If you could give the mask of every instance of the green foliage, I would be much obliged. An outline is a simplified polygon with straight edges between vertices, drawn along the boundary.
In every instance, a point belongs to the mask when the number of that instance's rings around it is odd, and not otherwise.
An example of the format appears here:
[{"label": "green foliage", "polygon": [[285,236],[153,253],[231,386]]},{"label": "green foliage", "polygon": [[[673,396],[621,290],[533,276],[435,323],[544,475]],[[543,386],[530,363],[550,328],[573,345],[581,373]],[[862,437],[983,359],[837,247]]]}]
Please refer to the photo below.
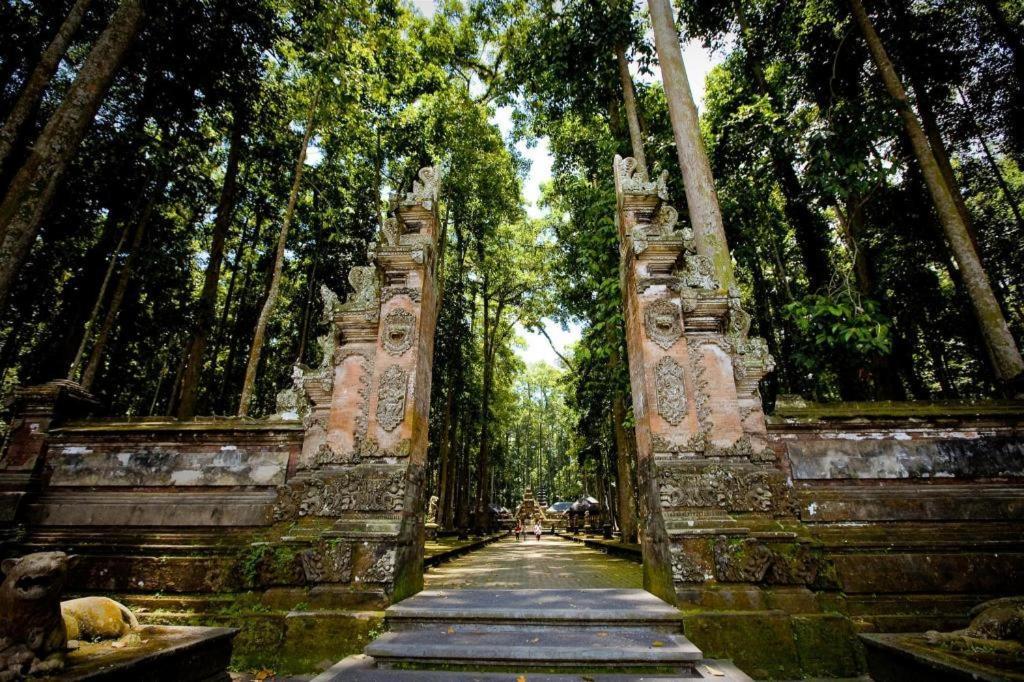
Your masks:
[{"label": "green foliage", "polygon": [[818,294],[812,294],[786,305],[784,311],[807,344],[808,351],[799,351],[795,360],[811,372],[820,362],[818,354],[822,352],[829,353],[854,354],[864,361],[874,355],[883,355],[891,352],[890,321],[880,314],[878,304],[871,300],[856,300],[848,296],[829,296]]}]

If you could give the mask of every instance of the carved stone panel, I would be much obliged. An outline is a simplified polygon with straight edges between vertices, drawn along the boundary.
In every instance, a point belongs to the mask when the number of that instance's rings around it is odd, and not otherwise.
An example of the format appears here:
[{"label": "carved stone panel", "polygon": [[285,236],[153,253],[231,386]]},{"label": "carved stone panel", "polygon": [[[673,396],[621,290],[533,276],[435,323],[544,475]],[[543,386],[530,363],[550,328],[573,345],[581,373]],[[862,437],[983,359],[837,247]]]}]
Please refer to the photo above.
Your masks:
[{"label": "carved stone panel", "polygon": [[322,542],[306,550],[299,555],[306,580],[310,583],[346,583],[351,579],[352,565],[352,550],[350,544],[338,542]]},{"label": "carved stone panel", "polygon": [[650,304],[646,309],[644,315],[647,336],[659,346],[666,350],[676,343],[682,334],[682,329],[680,312],[677,306],[669,300],[661,299]]},{"label": "carved stone panel", "polygon": [[384,319],[383,344],[385,349],[389,354],[397,356],[402,355],[412,347],[414,339],[415,325],[416,318],[413,314],[403,308],[396,308],[388,313]]},{"label": "carved stone panel", "polygon": [[701,464],[697,469],[665,466],[659,468],[659,480],[662,505],[668,508],[715,507],[734,512],[778,512],[784,509],[786,502],[785,480],[779,471],[760,468],[752,469],[716,464]]},{"label": "carved stone panel", "polygon": [[686,412],[686,399],[683,381],[683,368],[671,357],[667,356],[660,359],[655,367],[656,408],[660,416],[673,425],[679,425]]},{"label": "carved stone panel", "polygon": [[281,521],[306,516],[336,517],[348,512],[395,512],[401,510],[404,500],[406,477],[405,468],[392,469],[362,466],[349,469],[329,478],[315,477],[296,482],[281,488],[274,510],[274,520]]},{"label": "carved stone panel", "polygon": [[401,423],[404,418],[409,375],[408,371],[397,365],[393,365],[383,372],[380,380],[376,415],[379,423],[387,431],[392,431]]}]

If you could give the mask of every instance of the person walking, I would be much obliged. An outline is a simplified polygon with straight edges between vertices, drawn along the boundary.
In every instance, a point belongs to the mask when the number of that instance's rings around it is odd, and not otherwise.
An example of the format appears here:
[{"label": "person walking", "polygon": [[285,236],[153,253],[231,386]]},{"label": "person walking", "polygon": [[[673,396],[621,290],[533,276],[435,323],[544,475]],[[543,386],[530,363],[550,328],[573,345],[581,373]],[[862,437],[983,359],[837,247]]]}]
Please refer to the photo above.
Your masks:
[{"label": "person walking", "polygon": [[521,521],[517,521],[514,531],[515,533],[515,537],[517,542],[521,542],[521,536],[523,532],[523,529]]},{"label": "person walking", "polygon": [[534,527],[534,533],[538,542],[540,541],[542,533],[542,527],[540,522],[536,520]]}]

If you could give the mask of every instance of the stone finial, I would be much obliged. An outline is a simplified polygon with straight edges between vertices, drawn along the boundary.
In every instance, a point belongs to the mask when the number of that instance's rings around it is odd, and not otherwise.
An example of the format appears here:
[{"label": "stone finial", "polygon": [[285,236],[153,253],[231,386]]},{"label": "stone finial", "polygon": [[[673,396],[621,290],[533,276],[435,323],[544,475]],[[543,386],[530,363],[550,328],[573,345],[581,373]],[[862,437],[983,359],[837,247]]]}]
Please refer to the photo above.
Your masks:
[{"label": "stone finial", "polygon": [[663,201],[668,201],[668,192],[667,187],[668,171],[663,171],[655,181],[644,181],[643,177],[637,173],[638,162],[632,157],[623,157],[616,155],[613,162],[613,167],[617,194],[642,194],[655,195]]},{"label": "stone finial", "polygon": [[381,231],[383,238],[383,242],[385,246],[393,247],[398,245],[401,232],[399,221],[393,215],[386,218],[381,226]]},{"label": "stone finial", "polygon": [[341,306],[340,300],[337,294],[323,283],[320,288],[321,297],[323,301],[323,305],[321,317],[321,321],[326,322],[331,322]]},{"label": "stone finial", "polygon": [[412,191],[406,194],[402,204],[412,204],[421,203],[426,209],[431,209],[439,194],[441,175],[440,166],[429,166],[420,169],[418,174],[419,180],[413,180]]},{"label": "stone finial", "polygon": [[379,282],[376,266],[355,266],[350,269],[348,276],[348,280],[354,292],[349,295],[345,303],[338,308],[342,310],[354,310],[373,309],[379,307]]}]

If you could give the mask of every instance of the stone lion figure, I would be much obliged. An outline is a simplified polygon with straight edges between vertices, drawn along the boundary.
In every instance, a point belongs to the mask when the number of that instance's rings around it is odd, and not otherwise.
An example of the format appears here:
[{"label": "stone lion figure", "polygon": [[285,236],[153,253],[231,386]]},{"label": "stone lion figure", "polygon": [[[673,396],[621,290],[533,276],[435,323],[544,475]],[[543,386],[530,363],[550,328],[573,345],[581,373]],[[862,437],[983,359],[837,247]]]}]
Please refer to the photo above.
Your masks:
[{"label": "stone lion figure", "polygon": [[1024,597],[1008,597],[988,601],[978,605],[970,613],[972,619],[967,628],[947,633],[928,631],[925,636],[931,643],[969,644],[974,640],[1013,642],[1024,647]]},{"label": "stone lion figure", "polygon": [[88,597],[61,602],[60,595],[69,571],[77,562],[77,557],[70,557],[62,552],[40,552],[17,558],[4,559],[0,567],[4,576],[0,589],[0,682],[21,679],[28,675],[52,673],[63,668],[69,640],[95,641],[121,637],[139,627],[137,618],[124,606],[106,597]]}]

